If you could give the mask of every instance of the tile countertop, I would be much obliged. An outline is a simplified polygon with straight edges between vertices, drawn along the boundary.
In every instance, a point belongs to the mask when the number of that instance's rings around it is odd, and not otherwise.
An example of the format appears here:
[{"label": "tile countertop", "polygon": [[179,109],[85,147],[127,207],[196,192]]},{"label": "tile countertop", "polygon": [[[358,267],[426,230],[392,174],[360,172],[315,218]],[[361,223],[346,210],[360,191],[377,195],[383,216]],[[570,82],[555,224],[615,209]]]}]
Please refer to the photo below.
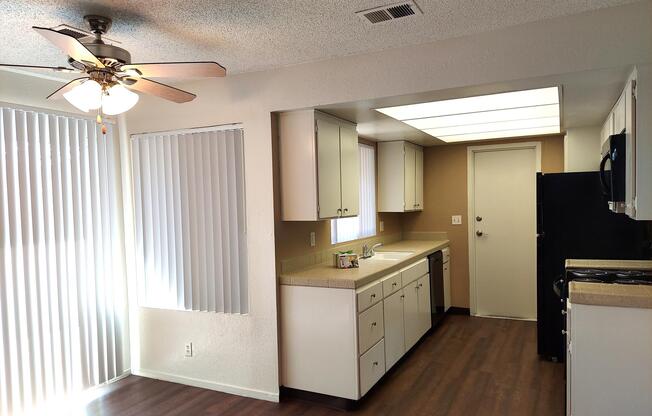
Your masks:
[{"label": "tile countertop", "polygon": [[640,308],[652,308],[652,286],[640,285],[607,284],[599,283],[577,282],[571,281],[569,287],[569,299],[571,303],[576,304]]},{"label": "tile countertop", "polygon": [[567,259],[565,263],[565,268],[582,268],[628,270],[652,270],[652,260],[596,260],[574,259]]},{"label": "tile countertop", "polygon": [[409,256],[400,260],[391,261],[387,260],[376,261],[372,259],[359,261],[360,267],[351,269],[338,269],[333,265],[324,263],[304,269],[280,274],[280,285],[307,286],[352,289],[356,289],[406,266],[448,246],[449,240],[428,241],[424,240],[404,240],[386,245],[376,250],[378,252],[414,252]]}]

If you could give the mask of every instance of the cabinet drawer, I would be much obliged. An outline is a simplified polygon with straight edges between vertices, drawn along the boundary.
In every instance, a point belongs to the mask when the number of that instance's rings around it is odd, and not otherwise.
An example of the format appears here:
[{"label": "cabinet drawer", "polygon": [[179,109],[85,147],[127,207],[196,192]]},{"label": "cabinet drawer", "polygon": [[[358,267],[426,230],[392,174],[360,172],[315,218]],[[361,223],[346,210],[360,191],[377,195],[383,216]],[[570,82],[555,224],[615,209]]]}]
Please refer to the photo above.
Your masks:
[{"label": "cabinet drawer", "polygon": [[384,375],[385,371],[384,340],[381,340],[368,351],[360,357],[360,395],[361,397],[368,392],[379,379]]},{"label": "cabinet drawer", "polygon": [[361,312],[383,299],[382,288],[382,282],[377,282],[361,291],[357,295],[357,308],[358,312]]},{"label": "cabinet drawer", "polygon": [[368,309],[359,315],[358,320],[358,331],[359,353],[362,354],[365,352],[380,340],[384,335],[383,304],[381,302]]},{"label": "cabinet drawer", "polygon": [[396,273],[389,276],[382,281],[383,287],[383,297],[387,297],[401,289],[402,286],[401,281],[401,273]]},{"label": "cabinet drawer", "polygon": [[422,276],[428,273],[428,262],[425,258],[403,269],[401,273],[402,277],[402,282],[403,286],[408,284]]}]

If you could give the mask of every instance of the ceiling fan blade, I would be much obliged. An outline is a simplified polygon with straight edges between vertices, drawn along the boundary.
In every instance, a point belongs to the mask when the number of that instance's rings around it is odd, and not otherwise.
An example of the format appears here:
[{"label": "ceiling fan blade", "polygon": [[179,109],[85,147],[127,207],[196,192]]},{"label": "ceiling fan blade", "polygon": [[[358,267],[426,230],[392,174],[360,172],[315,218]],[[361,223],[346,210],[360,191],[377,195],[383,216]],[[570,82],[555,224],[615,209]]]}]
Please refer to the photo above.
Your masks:
[{"label": "ceiling fan blade", "polygon": [[153,95],[178,103],[183,103],[191,101],[196,98],[196,95],[168,85],[144,78],[127,78],[124,80],[124,85],[133,90]]},{"label": "ceiling fan blade", "polygon": [[49,70],[54,72],[77,73],[81,73],[83,72],[72,68],[60,67],[37,66],[31,65],[26,65],[4,64],[0,64],[0,68],[13,68],[17,69],[38,70]]},{"label": "ceiling fan blade", "polygon": [[76,61],[96,66],[100,68],[104,68],[103,63],[94,55],[80,42],[75,38],[48,28],[38,27],[34,26],[33,29],[63,51],[69,56]]},{"label": "ceiling fan blade", "polygon": [[78,78],[71,81],[55,91],[46,98],[49,99],[59,99],[63,98],[63,95],[74,88],[79,85],[83,82],[89,78],[84,77],[82,78]]},{"label": "ceiling fan blade", "polygon": [[216,62],[167,62],[165,63],[140,63],[125,65],[121,67],[121,71],[129,73],[134,72],[139,75],[145,77],[159,77],[182,78],[205,77],[224,77],[227,70]]}]

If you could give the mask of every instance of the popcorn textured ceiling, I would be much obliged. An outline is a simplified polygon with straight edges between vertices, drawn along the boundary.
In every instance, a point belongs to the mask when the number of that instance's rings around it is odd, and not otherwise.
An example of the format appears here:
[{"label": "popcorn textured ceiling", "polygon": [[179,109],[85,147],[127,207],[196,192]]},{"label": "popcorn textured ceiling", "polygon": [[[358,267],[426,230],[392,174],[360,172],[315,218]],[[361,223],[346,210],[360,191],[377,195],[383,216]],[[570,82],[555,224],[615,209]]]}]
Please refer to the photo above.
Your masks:
[{"label": "popcorn textured ceiling", "polygon": [[366,24],[353,13],[357,11],[387,4],[395,0],[232,0],[138,1],[116,0],[91,1],[39,0],[0,0],[2,18],[0,29],[0,62],[7,63],[62,66],[67,62],[62,53],[31,29],[32,25],[52,27],[63,23],[86,29],[83,16],[87,14],[104,14],[115,20],[107,36],[122,42],[120,46],[130,51],[134,62],[214,60],[226,67],[229,73],[250,72],[428,42],[457,37],[550,18],[634,2],[630,0],[496,0],[488,1],[466,0],[416,0],[423,14],[374,25]]}]

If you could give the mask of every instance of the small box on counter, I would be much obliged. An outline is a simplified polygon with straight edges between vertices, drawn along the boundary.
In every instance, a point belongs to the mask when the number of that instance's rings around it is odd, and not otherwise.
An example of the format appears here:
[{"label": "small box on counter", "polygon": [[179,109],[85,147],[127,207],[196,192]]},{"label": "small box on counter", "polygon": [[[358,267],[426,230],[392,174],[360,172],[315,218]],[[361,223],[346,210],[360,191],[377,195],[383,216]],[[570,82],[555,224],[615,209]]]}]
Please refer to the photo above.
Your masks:
[{"label": "small box on counter", "polygon": [[340,269],[359,268],[358,255],[350,251],[345,252],[339,252],[334,254],[335,260],[335,266]]}]

